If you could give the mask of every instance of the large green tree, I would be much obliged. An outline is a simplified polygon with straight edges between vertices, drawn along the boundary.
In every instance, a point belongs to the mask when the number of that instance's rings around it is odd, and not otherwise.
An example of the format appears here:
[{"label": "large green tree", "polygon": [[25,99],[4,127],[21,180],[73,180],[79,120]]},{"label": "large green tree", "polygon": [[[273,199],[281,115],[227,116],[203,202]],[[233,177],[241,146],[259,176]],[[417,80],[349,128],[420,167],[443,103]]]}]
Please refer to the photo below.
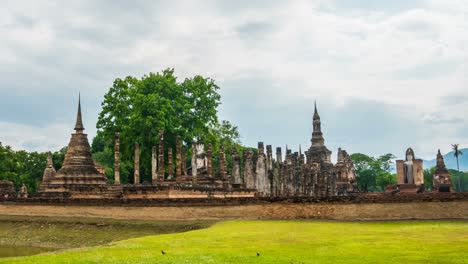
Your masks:
[{"label": "large green tree", "polygon": [[93,142],[93,149],[97,161],[112,171],[112,146],[115,132],[120,132],[122,160],[122,182],[133,182],[130,177],[135,143],[140,143],[141,157],[140,168],[142,180],[150,181],[151,161],[151,148],[159,143],[158,136],[160,130],[164,130],[165,148],[175,148],[176,138],[180,136],[189,157],[192,142],[197,141],[213,145],[215,157],[221,144],[229,148],[235,147],[240,149],[239,135],[237,128],[227,121],[218,121],[217,109],[221,98],[218,92],[219,88],[214,80],[200,76],[189,78],[179,82],[174,74],[174,69],[167,69],[161,72],[148,74],[139,79],[131,76],[121,79],[117,78],[104,97],[97,124],[98,131],[97,136]]},{"label": "large green tree", "polygon": [[355,166],[356,175],[359,188],[365,192],[381,192],[385,190],[385,186],[396,183],[396,175],[391,173],[391,167],[393,163],[392,160],[396,157],[392,154],[387,154],[380,156],[376,158],[360,153],[356,153],[351,155],[353,161]]}]

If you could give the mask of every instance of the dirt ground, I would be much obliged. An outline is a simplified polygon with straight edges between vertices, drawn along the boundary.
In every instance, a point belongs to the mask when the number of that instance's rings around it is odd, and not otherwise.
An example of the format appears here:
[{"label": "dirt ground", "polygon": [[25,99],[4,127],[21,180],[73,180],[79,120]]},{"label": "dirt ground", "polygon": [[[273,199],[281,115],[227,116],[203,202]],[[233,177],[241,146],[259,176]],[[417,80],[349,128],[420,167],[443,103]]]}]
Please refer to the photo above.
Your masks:
[{"label": "dirt ground", "polygon": [[468,201],[452,201],[448,202],[430,202],[396,203],[341,204],[319,203],[281,203],[223,206],[151,206],[146,207],[142,206],[135,207],[127,206],[104,206],[48,205],[4,204],[0,204],[0,215],[37,216],[76,217],[153,220],[214,220],[237,219],[320,219],[343,220],[376,220],[429,219],[468,219]]}]

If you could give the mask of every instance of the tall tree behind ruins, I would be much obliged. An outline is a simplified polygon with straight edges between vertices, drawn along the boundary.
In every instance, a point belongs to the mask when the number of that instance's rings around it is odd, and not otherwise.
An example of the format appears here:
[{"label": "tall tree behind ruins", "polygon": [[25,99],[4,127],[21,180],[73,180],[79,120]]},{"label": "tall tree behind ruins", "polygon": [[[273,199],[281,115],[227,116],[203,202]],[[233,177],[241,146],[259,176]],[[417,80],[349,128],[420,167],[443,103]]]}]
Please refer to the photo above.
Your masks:
[{"label": "tall tree behind ruins", "polygon": [[105,96],[97,123],[98,133],[92,145],[96,160],[112,170],[113,155],[112,157],[113,140],[115,132],[119,132],[121,140],[121,152],[123,164],[122,170],[123,182],[132,172],[133,147],[137,141],[141,147],[141,170],[142,180],[149,180],[151,175],[151,159],[152,147],[158,145],[158,136],[159,130],[164,130],[165,149],[175,148],[176,140],[178,136],[182,139],[186,151],[190,154],[191,142],[195,140],[207,145],[212,144],[215,155],[222,143],[228,149],[233,147],[241,148],[239,140],[240,136],[236,126],[225,120],[219,121],[217,108],[221,103],[221,97],[218,92],[219,88],[214,80],[200,76],[188,78],[179,83],[172,68],[158,73],[150,73],[140,79],[130,76],[123,79],[117,78]]}]

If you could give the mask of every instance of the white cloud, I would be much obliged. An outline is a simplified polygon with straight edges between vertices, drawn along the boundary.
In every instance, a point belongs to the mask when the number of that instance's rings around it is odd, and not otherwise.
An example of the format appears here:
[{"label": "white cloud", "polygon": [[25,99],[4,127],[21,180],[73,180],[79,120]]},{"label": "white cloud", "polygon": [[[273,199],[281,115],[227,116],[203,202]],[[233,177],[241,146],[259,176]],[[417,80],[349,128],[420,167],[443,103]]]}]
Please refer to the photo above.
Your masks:
[{"label": "white cloud", "polygon": [[0,142],[5,145],[9,145],[16,150],[21,150],[25,149],[31,151],[37,151],[41,152],[50,151],[57,151],[68,144],[68,142],[70,135],[70,126],[63,124],[55,124],[44,127],[41,127],[4,122],[0,122],[0,127],[2,128],[0,131]]},{"label": "white cloud", "polygon": [[[97,116],[99,102],[114,78],[129,75],[140,76],[150,71],[157,71],[173,66],[180,78],[197,74],[209,76],[225,85],[224,89],[235,89],[247,96],[255,96],[254,103],[261,105],[286,103],[292,105],[321,98],[331,104],[330,110],[342,107],[356,100],[412,110],[405,114],[425,132],[413,141],[428,154],[435,136],[446,145],[456,140],[461,128],[441,130],[426,120],[454,121],[454,113],[467,112],[467,103],[448,105],[442,100],[447,96],[466,94],[468,62],[468,25],[466,19],[468,8],[463,1],[418,1],[410,3],[405,1],[376,1],[345,5],[340,1],[288,1],[290,2],[255,1],[239,3],[212,1],[199,2],[185,1],[175,3],[165,2],[139,1],[129,4],[118,1],[101,2],[87,1],[66,2],[56,1],[8,2],[0,11],[0,31],[2,38],[0,45],[0,90],[9,88],[8,95],[10,99],[33,94],[43,101],[50,100],[50,107],[62,112],[68,105],[47,99],[52,95],[74,97],[79,90],[93,100],[91,115]],[[224,98],[222,114],[235,120],[239,126],[250,125],[244,131],[257,131],[265,129],[252,120],[271,119],[270,125],[277,122],[278,111],[288,111],[287,107],[259,115],[240,116],[234,106],[246,98]],[[266,80],[247,90],[229,84],[254,79]],[[381,146],[368,146],[364,151],[379,153],[390,147],[383,142]],[[0,134],[0,140],[19,146],[20,137],[5,137]],[[246,142],[262,140],[258,134],[248,132]],[[292,134],[285,134],[283,139],[275,138],[277,145],[287,143]],[[346,132],[330,131],[332,138],[347,137]],[[16,123],[31,125],[31,120],[22,116]],[[13,122],[2,114],[0,121]],[[36,109],[34,101],[29,107]],[[467,120],[458,120],[465,125]]]}]

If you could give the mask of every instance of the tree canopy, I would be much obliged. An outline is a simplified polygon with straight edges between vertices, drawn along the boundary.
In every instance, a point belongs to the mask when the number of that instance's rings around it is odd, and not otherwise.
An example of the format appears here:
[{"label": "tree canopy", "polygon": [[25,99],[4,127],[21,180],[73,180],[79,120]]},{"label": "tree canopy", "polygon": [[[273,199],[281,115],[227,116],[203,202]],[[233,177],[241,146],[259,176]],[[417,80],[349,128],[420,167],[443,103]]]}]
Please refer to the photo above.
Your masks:
[{"label": "tree canopy", "polygon": [[140,171],[142,180],[150,180],[151,148],[159,144],[159,130],[164,130],[165,149],[175,147],[177,137],[181,138],[186,150],[190,150],[193,141],[200,142],[213,145],[214,154],[216,154],[221,143],[227,147],[240,147],[240,136],[236,126],[225,120],[219,121],[217,108],[220,104],[219,86],[212,79],[199,76],[184,79],[181,83],[177,80],[173,69],[167,69],[161,72],[148,74],[139,79],[135,77],[129,76],[123,79],[117,78],[104,97],[102,104],[102,110],[99,115],[97,124],[98,132],[92,143],[94,156],[100,164],[112,170],[113,157],[112,153],[114,134],[119,131],[121,140],[122,174],[122,182],[131,182],[129,175],[131,175],[135,143],[139,143],[141,151]]},{"label": "tree canopy", "polygon": [[365,192],[382,192],[385,190],[385,186],[392,184],[397,184],[396,175],[391,173],[391,167],[393,163],[392,160],[396,157],[392,154],[387,154],[380,156],[376,158],[368,156],[364,154],[358,153],[350,155],[354,163],[357,181],[360,189]]}]

